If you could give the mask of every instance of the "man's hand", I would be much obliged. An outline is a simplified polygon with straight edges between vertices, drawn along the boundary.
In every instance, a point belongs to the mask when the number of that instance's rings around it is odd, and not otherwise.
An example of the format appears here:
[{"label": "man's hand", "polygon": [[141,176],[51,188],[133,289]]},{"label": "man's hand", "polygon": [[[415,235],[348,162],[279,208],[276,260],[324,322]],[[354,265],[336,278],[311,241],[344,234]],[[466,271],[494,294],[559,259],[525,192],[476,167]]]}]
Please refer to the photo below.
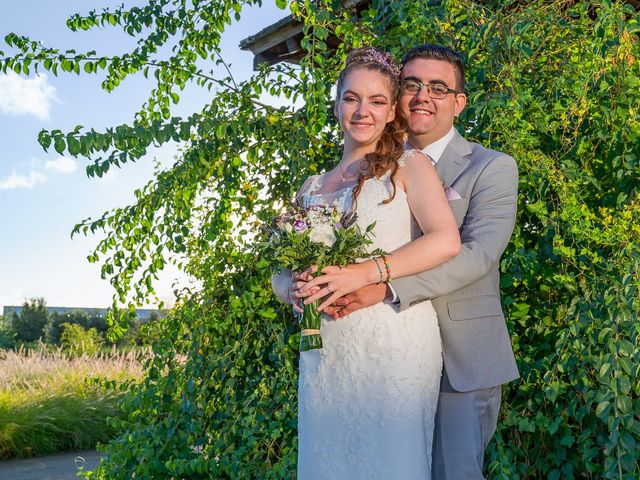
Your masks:
[{"label": "man's hand", "polygon": [[[306,306],[318,300],[322,301],[318,307],[318,311],[323,311],[339,298],[347,295],[368,284],[373,280],[367,276],[372,276],[372,270],[376,270],[373,261],[371,262],[354,263],[346,266],[326,266],[318,273],[316,265],[312,266],[305,271],[311,275],[316,274],[312,279],[305,284],[303,288],[299,290],[299,297],[306,297],[303,302]],[[379,277],[376,271],[375,278]]]},{"label": "man's hand", "polygon": [[329,315],[336,319],[342,318],[360,309],[371,306],[383,301],[386,297],[391,297],[391,293],[388,288],[386,283],[365,286],[343,297],[339,298],[330,306],[324,309],[324,313]]}]

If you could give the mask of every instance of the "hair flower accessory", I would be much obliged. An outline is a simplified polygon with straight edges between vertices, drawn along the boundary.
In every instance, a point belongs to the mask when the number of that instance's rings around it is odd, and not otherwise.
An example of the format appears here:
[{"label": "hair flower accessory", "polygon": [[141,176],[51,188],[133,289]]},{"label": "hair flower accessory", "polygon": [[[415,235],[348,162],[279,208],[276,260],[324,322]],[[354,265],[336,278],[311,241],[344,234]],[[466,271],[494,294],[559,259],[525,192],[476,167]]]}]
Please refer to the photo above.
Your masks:
[{"label": "hair flower accessory", "polygon": [[400,78],[401,70],[395,63],[390,55],[374,48],[368,48],[360,55],[354,57],[347,62],[347,66],[358,63],[374,63],[381,66],[396,78]]}]

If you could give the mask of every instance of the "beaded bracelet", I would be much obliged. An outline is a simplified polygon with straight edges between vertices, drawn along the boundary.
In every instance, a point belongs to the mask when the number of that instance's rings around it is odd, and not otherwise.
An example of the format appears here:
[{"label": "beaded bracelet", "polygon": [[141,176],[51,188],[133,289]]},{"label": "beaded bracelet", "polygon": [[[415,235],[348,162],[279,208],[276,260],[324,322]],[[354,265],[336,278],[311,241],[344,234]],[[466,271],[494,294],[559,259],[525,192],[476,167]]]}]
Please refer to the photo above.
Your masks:
[{"label": "beaded bracelet", "polygon": [[387,276],[385,282],[389,284],[392,280],[391,271],[391,267],[390,262],[387,256],[383,255],[380,257],[382,257],[386,271]]},{"label": "beaded bracelet", "polygon": [[378,284],[382,283],[384,279],[382,270],[378,262],[378,258],[380,257],[372,257],[372,259],[374,262],[378,270],[379,274],[379,280]]}]

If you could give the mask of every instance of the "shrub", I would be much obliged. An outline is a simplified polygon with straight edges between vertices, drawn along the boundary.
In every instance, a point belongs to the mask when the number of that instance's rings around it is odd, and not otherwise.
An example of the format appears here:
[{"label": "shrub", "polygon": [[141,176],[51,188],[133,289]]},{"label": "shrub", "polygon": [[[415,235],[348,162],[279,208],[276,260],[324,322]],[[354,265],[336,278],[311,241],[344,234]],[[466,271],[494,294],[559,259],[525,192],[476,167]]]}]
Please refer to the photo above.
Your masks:
[{"label": "shrub", "polygon": [[66,313],[59,313],[55,312],[49,315],[49,319],[45,328],[45,341],[50,344],[59,345],[62,332],[62,324],[67,323],[80,325],[87,329],[94,328],[100,333],[106,332],[107,328],[106,320],[103,316],[83,312],[78,310]]},{"label": "shrub", "polygon": [[86,329],[78,324],[63,323],[60,343],[64,351],[73,356],[84,355],[95,355],[100,351],[104,343],[104,340],[95,328]]}]

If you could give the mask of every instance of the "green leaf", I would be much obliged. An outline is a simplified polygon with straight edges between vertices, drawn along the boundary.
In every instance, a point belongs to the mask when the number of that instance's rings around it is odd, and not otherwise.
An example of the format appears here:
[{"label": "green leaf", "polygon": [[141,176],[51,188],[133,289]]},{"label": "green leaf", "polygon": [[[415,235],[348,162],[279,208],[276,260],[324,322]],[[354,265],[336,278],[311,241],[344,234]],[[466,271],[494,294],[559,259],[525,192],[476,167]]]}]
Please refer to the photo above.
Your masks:
[{"label": "green leaf", "polygon": [[606,401],[604,401],[599,403],[596,409],[596,415],[601,418],[606,417],[611,406],[610,402]]},{"label": "green leaf", "polygon": [[54,138],[54,147],[57,153],[61,154],[62,155],[66,149],[66,145],[62,137],[58,136]]}]

